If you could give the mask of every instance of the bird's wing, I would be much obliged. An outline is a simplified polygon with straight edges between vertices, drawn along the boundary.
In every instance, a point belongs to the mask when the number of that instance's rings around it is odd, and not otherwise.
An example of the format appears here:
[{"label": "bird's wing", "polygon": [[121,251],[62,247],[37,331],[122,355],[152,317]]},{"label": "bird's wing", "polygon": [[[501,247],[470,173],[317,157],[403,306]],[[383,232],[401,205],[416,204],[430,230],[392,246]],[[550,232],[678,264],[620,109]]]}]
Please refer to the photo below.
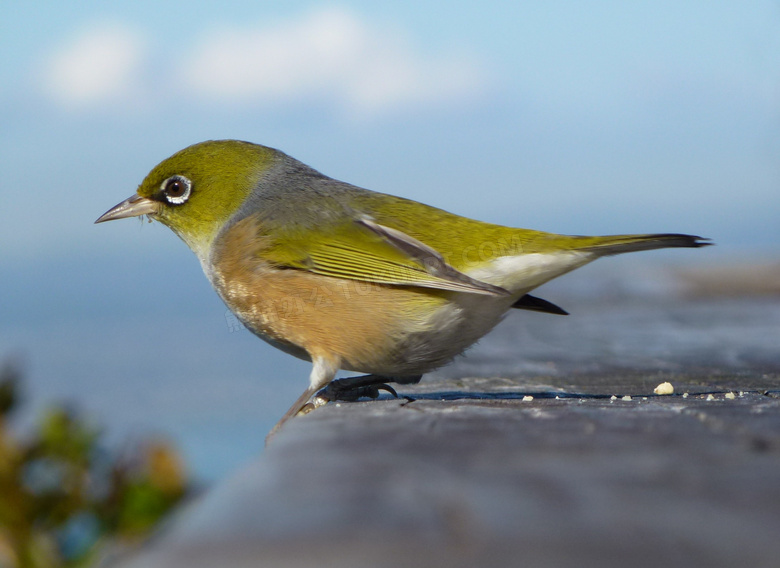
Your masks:
[{"label": "bird's wing", "polygon": [[439,252],[401,231],[377,223],[368,217],[360,217],[341,224],[328,227],[318,226],[316,233],[298,228],[277,229],[273,239],[261,254],[264,259],[278,266],[305,270],[322,275],[353,280],[403,286],[416,286],[437,289],[506,297],[510,293],[502,288],[470,277],[447,263]]}]

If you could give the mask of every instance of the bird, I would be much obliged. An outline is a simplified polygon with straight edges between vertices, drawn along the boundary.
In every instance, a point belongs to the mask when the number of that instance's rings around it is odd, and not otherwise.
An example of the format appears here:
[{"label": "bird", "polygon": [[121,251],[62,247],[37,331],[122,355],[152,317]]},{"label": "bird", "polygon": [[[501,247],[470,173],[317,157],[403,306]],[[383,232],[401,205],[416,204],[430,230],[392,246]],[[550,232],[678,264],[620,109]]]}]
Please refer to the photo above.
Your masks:
[{"label": "bird", "polygon": [[[288,420],[329,401],[376,397],[381,390],[397,395],[391,384],[416,384],[423,375],[449,363],[497,325],[512,308],[563,315],[568,313],[553,303],[529,294],[538,286],[603,256],[670,247],[704,247],[710,240],[689,234],[669,233],[601,236],[571,236],[482,222],[398,196],[368,190],[329,177],[276,149],[239,140],[210,140],[186,147],[152,168],[133,195],[102,214],[94,223],[144,215],[167,226],[189,246],[218,295],[246,328],[275,347],[312,363],[308,386],[271,431],[273,435]],[[358,372],[366,375],[335,379],[340,370]]]}]

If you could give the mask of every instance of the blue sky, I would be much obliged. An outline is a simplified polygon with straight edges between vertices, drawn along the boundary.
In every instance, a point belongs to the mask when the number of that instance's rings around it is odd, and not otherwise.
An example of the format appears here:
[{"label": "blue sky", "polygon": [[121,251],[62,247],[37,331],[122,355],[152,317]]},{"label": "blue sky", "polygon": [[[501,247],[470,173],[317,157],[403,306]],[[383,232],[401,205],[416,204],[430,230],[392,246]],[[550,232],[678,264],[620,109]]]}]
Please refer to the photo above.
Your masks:
[{"label": "blue sky", "polygon": [[180,254],[170,238],[152,228],[139,238],[136,223],[90,226],[100,213],[132,192],[151,166],[180,148],[203,139],[235,137],[275,146],[332,176],[373,189],[400,194],[489,221],[567,233],[679,231],[707,234],[726,246],[767,246],[778,243],[780,202],[780,3],[767,1],[556,2],[337,2],[80,2],[34,2],[2,7],[0,79],[0,204],[7,217],[0,230],[0,259],[113,253]]}]

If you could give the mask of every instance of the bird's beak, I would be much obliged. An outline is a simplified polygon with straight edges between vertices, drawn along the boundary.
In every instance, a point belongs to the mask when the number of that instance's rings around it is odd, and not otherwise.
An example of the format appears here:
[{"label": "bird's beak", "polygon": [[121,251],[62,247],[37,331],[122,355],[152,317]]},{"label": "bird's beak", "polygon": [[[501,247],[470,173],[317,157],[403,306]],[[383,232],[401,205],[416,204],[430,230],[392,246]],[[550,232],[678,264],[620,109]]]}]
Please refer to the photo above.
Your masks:
[{"label": "bird's beak", "polygon": [[99,223],[112,220],[145,215],[152,215],[158,212],[159,207],[159,203],[153,200],[136,194],[116,205],[98,218],[94,223]]}]

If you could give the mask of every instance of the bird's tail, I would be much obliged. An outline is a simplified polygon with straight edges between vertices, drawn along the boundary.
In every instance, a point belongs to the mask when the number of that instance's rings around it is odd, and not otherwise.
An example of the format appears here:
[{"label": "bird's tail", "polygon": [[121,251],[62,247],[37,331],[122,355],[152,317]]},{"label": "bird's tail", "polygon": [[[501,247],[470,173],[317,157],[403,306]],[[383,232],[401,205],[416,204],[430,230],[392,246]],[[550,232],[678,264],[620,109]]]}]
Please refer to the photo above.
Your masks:
[{"label": "bird's tail", "polygon": [[682,234],[668,233],[664,234],[624,235],[593,237],[572,237],[572,249],[582,251],[593,252],[600,256],[604,256],[639,251],[676,247],[696,248],[711,245],[708,239],[697,236]]}]

